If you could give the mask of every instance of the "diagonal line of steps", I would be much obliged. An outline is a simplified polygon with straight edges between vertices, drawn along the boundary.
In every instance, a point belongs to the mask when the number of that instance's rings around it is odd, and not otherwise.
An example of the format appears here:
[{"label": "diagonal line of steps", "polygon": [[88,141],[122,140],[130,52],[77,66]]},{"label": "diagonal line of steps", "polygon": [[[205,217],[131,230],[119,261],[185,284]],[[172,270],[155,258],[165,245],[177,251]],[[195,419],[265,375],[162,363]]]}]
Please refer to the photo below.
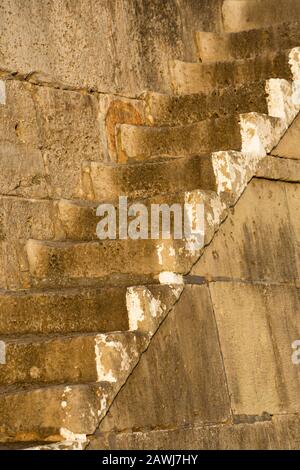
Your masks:
[{"label": "diagonal line of steps", "polygon": [[[93,240],[94,206],[70,201],[59,201],[56,206],[56,212],[64,241],[30,239],[25,243],[31,279],[37,287],[52,286],[55,290],[0,294],[4,307],[14,309],[15,327],[4,320],[0,346],[7,362],[0,365],[1,388],[0,393],[0,441],[5,442],[27,441],[31,443],[65,441],[62,445],[84,447],[88,435],[93,433],[122,385],[160,324],[181,294],[184,282],[181,274],[189,272],[192,264],[201,255],[201,248],[188,256],[182,241],[155,242],[143,240],[133,242],[116,240],[101,242]],[[249,113],[227,118],[220,118],[220,138],[224,129],[228,131],[225,149],[213,146],[212,135],[218,128],[201,123],[190,124],[190,134],[182,132],[182,139],[198,139],[197,131],[211,130],[207,143],[197,140],[198,150],[203,143],[204,154],[197,156],[179,155],[167,149],[178,139],[173,130],[168,129],[168,140],[164,144],[171,159],[115,166],[89,162],[82,166],[82,196],[93,201],[115,200],[123,192],[133,198],[145,197],[149,198],[169,190],[180,192],[183,201],[206,202],[206,244],[210,241],[226,214],[227,208],[235,203],[255,173],[260,162],[268,159],[267,155],[278,142],[299,111],[299,103],[294,101],[292,84],[284,80],[270,80],[267,85],[269,95],[268,114]],[[122,331],[92,331],[88,334],[79,334],[76,328],[85,328],[77,317],[89,309],[91,317],[97,328],[105,328],[96,322],[99,306],[106,311],[106,318],[116,308],[120,308]],[[140,273],[154,275],[157,285],[134,285],[118,291],[117,305],[113,305],[112,297],[117,292],[99,288],[99,279],[110,280],[121,272],[127,275]],[[278,54],[266,65],[257,66],[272,77],[276,67],[283,68],[283,78],[299,80],[299,49],[291,53]],[[139,156],[144,152],[146,158],[157,157],[147,150],[147,141],[155,149],[155,139],[146,128],[146,136],[139,136],[141,144],[137,152],[135,146],[132,153]],[[66,330],[63,335],[56,322],[50,328],[55,315],[53,305],[60,301],[63,313],[58,309],[55,314],[62,315]],[[98,289],[81,289],[79,284],[95,280]],[[37,315],[44,315],[48,336],[42,336],[43,323],[38,322]],[[23,307],[32,313],[27,322],[22,322],[20,318]],[[88,221],[88,226],[83,230],[75,227],[78,221]],[[73,312],[70,299],[74,295],[79,308]],[[89,292],[90,305],[83,305],[86,298],[82,291]],[[36,296],[37,304],[31,312],[33,299],[29,296]],[[77,286],[72,291],[64,288],[73,283]],[[70,385],[60,385],[61,381],[70,381]],[[74,326],[74,334],[70,334],[69,326]],[[76,236],[79,240],[64,240]],[[138,131],[131,126],[132,135]],[[246,68],[239,69],[242,76]],[[215,82],[213,75],[209,87]],[[187,176],[181,173],[187,168]],[[129,137],[128,147],[133,144]],[[61,335],[49,336],[50,332]],[[91,241],[82,240],[91,236]]]},{"label": "diagonal line of steps", "polygon": [[[64,441],[59,448],[70,447],[77,442],[80,449],[87,441],[86,435],[93,433],[99,421],[103,417],[115,395],[126,379],[161,322],[182,291],[182,285],[166,286],[132,287],[126,291],[126,301],[129,324],[129,331],[116,332],[108,334],[86,335],[77,335],[47,339],[29,337],[25,339],[6,339],[7,366],[1,366],[1,382],[7,385],[0,388],[0,441],[5,443],[24,442],[50,442]],[[53,382],[61,380],[66,382],[63,386]],[[67,378],[72,378],[72,383],[67,384]],[[16,384],[23,385],[23,389],[17,388]],[[27,382],[30,377],[31,381],[30,387]]]}]

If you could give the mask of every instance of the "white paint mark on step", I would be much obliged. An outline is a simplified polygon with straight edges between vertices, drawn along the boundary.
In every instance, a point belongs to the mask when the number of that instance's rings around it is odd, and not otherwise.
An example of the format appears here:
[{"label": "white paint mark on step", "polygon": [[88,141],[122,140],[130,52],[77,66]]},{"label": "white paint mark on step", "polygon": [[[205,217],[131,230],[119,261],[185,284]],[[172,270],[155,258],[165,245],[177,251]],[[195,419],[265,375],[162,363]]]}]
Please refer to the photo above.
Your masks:
[{"label": "white paint mark on step", "polygon": [[5,81],[0,80],[0,105],[5,105],[6,103],[6,85]]},{"label": "white paint mark on step", "polygon": [[6,344],[2,341],[0,341],[0,365],[5,365],[6,363]]},{"label": "white paint mark on step", "polygon": [[145,319],[143,306],[141,300],[141,293],[139,289],[135,287],[128,287],[126,294],[126,302],[129,320],[129,327],[130,331],[134,331],[138,330],[139,324],[141,322]]},{"label": "white paint mark on step", "polygon": [[159,280],[160,284],[167,285],[182,285],[184,284],[183,277],[182,275],[171,272],[163,272],[159,274]]}]

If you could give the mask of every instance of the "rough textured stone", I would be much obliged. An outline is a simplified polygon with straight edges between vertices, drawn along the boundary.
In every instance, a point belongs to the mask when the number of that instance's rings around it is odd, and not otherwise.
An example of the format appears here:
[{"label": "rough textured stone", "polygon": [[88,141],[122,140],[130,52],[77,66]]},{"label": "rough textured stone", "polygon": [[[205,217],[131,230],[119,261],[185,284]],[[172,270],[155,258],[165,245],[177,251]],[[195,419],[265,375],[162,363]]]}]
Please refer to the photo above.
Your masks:
[{"label": "rough textured stone", "polygon": [[222,5],[223,27],[225,31],[238,31],[259,28],[286,21],[293,21],[300,16],[300,6],[298,0],[225,0]]},{"label": "rough textured stone", "polygon": [[192,422],[196,424],[218,422],[225,422],[230,415],[229,402],[215,324],[208,289],[204,286],[187,286],[179,302],[160,328],[143,357],[124,387],[121,391],[100,427],[100,432],[151,429],[159,428],[164,429],[188,424]]},{"label": "rough textured stone", "polygon": [[204,93],[185,95],[171,95],[149,92],[142,95],[145,102],[145,117],[148,123],[152,125],[185,125],[206,119],[223,117],[237,113],[248,113],[254,109],[258,112],[263,113],[267,113],[268,109],[266,99],[266,84],[264,80],[252,83],[250,82],[239,87],[229,86],[219,90],[215,90],[210,93]]},{"label": "rough textured stone", "polygon": [[290,159],[284,158],[280,158],[269,156],[260,163],[256,173],[256,176],[268,179],[279,180],[283,181],[299,183],[300,181],[300,162]]},{"label": "rough textured stone", "polygon": [[218,329],[233,412],[237,415],[259,416],[265,414],[299,413],[300,405],[299,401],[300,371],[292,362],[292,344],[300,335],[300,319],[297,313],[300,309],[300,290],[295,287],[263,285],[245,285],[233,282],[217,282],[210,284],[213,305],[217,321]]},{"label": "rough textured stone", "polygon": [[118,433],[113,431],[97,435],[95,439],[92,440],[88,450],[95,450],[99,449],[112,450],[142,450],[163,449],[176,450],[180,449],[187,450],[298,450],[300,445],[299,436],[299,417],[295,415],[288,416],[276,417],[271,421],[258,422],[253,424],[226,425],[199,427],[195,426],[191,427],[185,426],[180,428],[172,429],[150,430]]},{"label": "rough textured stone", "polygon": [[118,166],[106,165],[95,162],[87,163],[83,165],[82,191],[85,198],[98,201],[114,201],[121,195],[125,195],[131,198],[142,198],[154,196],[159,194],[172,193],[183,190],[191,191],[200,188],[210,190],[216,189],[216,181],[212,166],[211,157],[200,156],[171,159],[167,161],[150,162],[146,162],[142,164],[133,164]]},{"label": "rough textured stone", "polygon": [[139,356],[147,343],[147,337],[129,332],[109,335],[105,334],[91,335],[76,335],[69,337],[59,337],[51,339],[12,339],[4,340],[5,346],[5,364],[0,367],[0,379],[1,385],[24,384],[48,384],[108,382],[116,383],[117,381],[125,378],[136,363]]},{"label": "rough textured stone", "polygon": [[[5,447],[40,448],[49,441],[48,449],[83,449],[92,434],[92,447],[153,447],[246,448],[274,448],[299,445],[299,367],[292,362],[293,343],[300,335],[299,312],[300,262],[299,189],[297,167],[299,160],[268,156],[299,113],[300,50],[296,25],[275,26],[280,15],[287,18],[282,2],[264,1],[170,0],[162,10],[160,0],[100,0],[92,5],[90,1],[47,0],[47,5],[30,0],[24,5],[12,0],[1,2],[0,51],[0,158],[3,168],[0,180],[0,439]],[[120,195],[150,203],[204,203],[205,210],[203,246],[196,246],[193,237],[178,241],[97,240],[95,208],[101,202],[117,202]],[[220,32],[222,9],[226,24],[231,6],[237,14],[231,24],[259,24],[258,11],[267,13],[261,23],[270,21],[273,27],[227,35]],[[198,63],[194,31],[205,29],[207,58],[217,46],[213,64]],[[256,180],[245,190],[254,174],[274,181]],[[228,221],[219,228],[229,211]],[[151,160],[141,163],[129,160]]]},{"label": "rough textured stone", "polygon": [[11,0],[4,0],[1,4],[1,16],[3,20],[1,28],[1,60],[0,65],[2,70],[16,71],[37,80],[55,84],[61,82],[70,87],[94,89],[101,92],[137,95],[146,89],[153,89],[163,91],[167,89],[168,61],[170,57],[191,61],[196,52],[193,46],[193,34],[196,29],[213,30],[221,25],[220,0],[169,1],[162,9],[160,0],[119,0],[115,2],[108,0],[97,1],[83,0],[67,3],[63,0],[52,0],[45,4],[35,0],[30,0],[26,3],[16,3]]},{"label": "rough textured stone", "polygon": [[128,238],[128,240],[109,240],[93,242],[45,242],[29,240],[26,245],[29,267],[33,285],[43,287],[61,285],[65,286],[74,285],[86,285],[93,284],[102,279],[107,280],[110,276],[127,275],[137,275],[142,273],[153,277],[164,271],[183,273],[188,269],[189,264],[196,254],[185,249],[185,240],[133,240]]},{"label": "rough textured stone", "polygon": [[0,292],[0,335],[41,334],[83,332],[97,332],[120,331],[128,329],[128,317],[126,305],[126,288],[117,288],[92,289],[58,291],[26,292]]},{"label": "rough textured stone", "polygon": [[196,123],[184,126],[170,127],[149,127],[121,125],[118,138],[120,152],[125,162],[133,160],[139,161],[162,156],[172,157],[190,155],[207,155],[214,151],[221,150],[240,150],[241,146],[241,136],[238,121],[238,116],[235,115],[224,118],[206,120]]},{"label": "rough textured stone", "polygon": [[193,269],[193,274],[204,276],[208,278],[224,278],[247,280],[263,280],[268,281],[295,282],[300,276],[296,260],[297,246],[295,242],[287,205],[285,184],[281,182],[274,182],[262,180],[252,180],[241,200],[216,235],[214,243],[207,248],[199,262]]},{"label": "rough textured stone", "polygon": [[289,49],[299,46],[300,42],[299,26],[298,22],[274,24],[267,27],[245,31],[241,31],[234,33],[226,33],[204,32],[200,31],[196,33],[196,42],[198,50],[199,58],[202,62],[228,61],[241,59],[245,59],[258,56],[262,52],[267,53],[282,49]]},{"label": "rough textured stone", "polygon": [[85,437],[85,434],[93,433],[103,410],[103,404],[110,390],[109,384],[91,384],[89,385],[75,385],[71,386],[65,385],[30,390],[26,391],[5,393],[0,394],[0,407],[1,413],[0,438],[1,442],[27,441],[31,442],[48,440],[56,442],[69,438],[74,440]]},{"label": "rough textured stone", "polygon": [[1,162],[1,194],[23,195],[36,198],[49,196],[70,198],[79,196],[79,186],[81,174],[81,163],[85,160],[99,160],[103,159],[100,142],[100,128],[98,124],[98,117],[99,107],[96,97],[83,93],[65,91],[41,86],[35,86],[28,83],[15,80],[6,80],[6,91],[7,97],[5,106],[0,106],[0,120],[4,123],[0,131],[0,136],[4,141],[1,145],[0,158]]},{"label": "rough textured stone", "polygon": [[215,89],[221,89],[227,86],[240,86],[247,83],[275,78],[284,78],[288,80],[293,79],[288,60],[288,55],[283,52],[259,56],[253,59],[249,59],[237,61],[206,63],[191,63],[180,61],[172,61],[170,70],[173,89],[176,94],[189,94],[213,91]]}]

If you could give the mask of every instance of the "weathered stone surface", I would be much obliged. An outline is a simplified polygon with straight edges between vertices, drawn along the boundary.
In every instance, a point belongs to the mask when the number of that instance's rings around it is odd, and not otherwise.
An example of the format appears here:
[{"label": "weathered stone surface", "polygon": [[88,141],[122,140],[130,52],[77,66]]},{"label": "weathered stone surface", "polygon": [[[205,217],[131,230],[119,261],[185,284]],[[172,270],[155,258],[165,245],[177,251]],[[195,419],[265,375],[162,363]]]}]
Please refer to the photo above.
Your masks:
[{"label": "weathered stone surface", "polygon": [[33,285],[39,286],[74,285],[86,285],[93,284],[101,279],[106,280],[111,276],[126,275],[136,275],[140,274],[154,276],[164,271],[183,273],[187,270],[195,254],[185,249],[185,240],[133,240],[128,238],[127,240],[109,240],[94,242],[44,242],[32,240],[28,241],[26,247],[30,272]]},{"label": "weathered stone surface", "polygon": [[257,177],[276,180],[299,183],[300,181],[300,162],[291,159],[268,156],[260,163],[256,173]]},{"label": "weathered stone surface", "polygon": [[97,204],[78,200],[60,200],[57,204],[58,213],[57,216],[62,228],[63,238],[74,240],[92,240],[97,238],[96,231],[97,224],[100,219],[96,215]]},{"label": "weathered stone surface", "polygon": [[286,194],[287,202],[290,218],[291,227],[293,232],[294,240],[296,255],[296,261],[298,269],[298,273],[300,273],[300,219],[299,214],[300,216],[299,199],[299,185],[286,185]]},{"label": "weathered stone surface", "polygon": [[60,228],[53,202],[49,200],[27,199],[19,197],[12,197],[2,196],[0,199],[0,239],[8,241],[11,243],[15,240],[31,238],[42,239],[53,239],[59,236],[62,232]]},{"label": "weathered stone surface", "polygon": [[29,274],[27,257],[24,240],[5,240],[0,242],[1,267],[0,270],[0,289],[24,289],[28,288],[30,284],[28,274]]},{"label": "weathered stone surface", "polygon": [[126,305],[126,288],[114,288],[92,289],[32,292],[0,292],[0,335],[41,334],[83,332],[97,332],[120,331],[128,329],[128,315]]},{"label": "weathered stone surface", "polygon": [[299,141],[300,137],[300,117],[298,116],[295,120],[282,139],[275,149],[272,150],[272,155],[284,158],[293,159],[300,159]]},{"label": "weathered stone surface", "polygon": [[107,382],[116,383],[124,380],[137,361],[139,356],[147,344],[148,337],[130,332],[122,332],[109,335],[105,334],[91,335],[76,335],[69,337],[59,337],[51,339],[4,339],[5,347],[5,364],[0,365],[0,385],[6,385],[18,384],[67,383]]},{"label": "weathered stone surface", "polygon": [[0,408],[1,412],[0,433],[0,441],[4,442],[15,441],[52,441],[56,442],[68,438],[75,440],[81,438],[85,438],[86,434],[93,433],[105,406],[106,399],[111,388],[110,384],[92,384],[90,385],[64,385],[17,392],[9,392],[0,394]]},{"label": "weathered stone surface", "polygon": [[[298,316],[300,259],[299,185],[275,182],[276,175],[291,182],[297,181],[297,160],[267,157],[299,112],[300,46],[288,51],[300,33],[289,23],[285,30],[274,26],[284,7],[280,1],[272,12],[273,0],[236,2],[246,16],[238,20],[241,25],[258,21],[257,11],[266,11],[273,28],[225,36],[225,47],[218,47],[215,64],[198,63],[192,39],[195,30],[220,31],[222,7],[226,24],[230,0],[172,1],[162,9],[160,0],[117,0],[116,4],[102,0],[91,8],[90,2],[50,0],[46,6],[31,0],[22,6],[10,0],[3,0],[0,8],[4,25],[0,41],[0,139],[2,143],[0,190],[0,440],[15,449],[18,441],[25,447],[59,441],[50,448],[83,448],[119,391],[119,395],[98,431],[94,446],[131,446],[139,434],[136,447],[175,445],[181,437],[184,446],[201,447],[276,448],[297,443],[295,413],[299,413],[299,369],[292,362],[292,342],[300,336]],[[210,246],[194,248],[192,238],[179,241],[96,241],[96,206],[101,202],[116,202],[121,194],[148,204],[177,202],[205,203],[204,243]],[[212,237],[230,208],[236,203],[256,171],[260,177],[274,178],[272,182],[254,180],[214,242]],[[176,95],[171,94],[169,58],[171,63],[171,76]],[[239,113],[240,127],[231,115]],[[152,160],[142,164],[132,160]]]},{"label": "weathered stone surface", "polygon": [[233,282],[217,282],[210,284],[210,290],[218,327],[221,348],[224,360],[233,413],[237,415],[254,415],[292,413],[297,413],[300,409],[299,395],[300,377],[300,370],[292,362],[292,344],[300,335],[300,319],[298,313],[300,309],[300,290],[295,287],[269,285],[245,285]]},{"label": "weathered stone surface", "polygon": [[17,145],[7,142],[1,144],[0,153],[1,176],[0,177],[0,190],[1,194],[26,196],[39,198],[48,196],[48,191],[46,177],[46,171],[41,151],[39,149],[31,148],[21,144]]},{"label": "weathered stone surface", "polygon": [[124,158],[120,163],[125,163],[132,160],[139,161],[161,156],[173,157],[175,156],[198,155],[207,155],[214,151],[221,150],[240,150],[241,146],[241,137],[237,114],[224,118],[204,120],[190,125],[171,127],[147,127],[139,126],[121,125],[118,137],[119,149],[120,155]]},{"label": "weathered stone surface", "polygon": [[28,83],[15,80],[6,80],[6,105],[0,107],[0,114],[1,126],[0,135],[4,140],[1,145],[0,159],[3,170],[1,174],[1,194],[11,194],[37,198],[49,196],[70,198],[79,196],[79,186],[81,174],[81,163],[86,160],[101,160],[100,129],[98,123],[98,102],[95,96],[82,93],[59,90],[50,87],[36,86]]},{"label": "weathered stone surface", "polygon": [[185,157],[156,162],[146,162],[142,164],[132,164],[119,166],[105,165],[97,162],[85,163],[83,168],[82,191],[85,199],[100,201],[107,201],[116,200],[121,195],[125,195],[131,198],[143,198],[166,193],[173,193],[179,191],[190,191],[200,188],[210,190],[215,190],[216,186],[216,181],[212,166],[211,157],[203,156],[197,156],[193,157]]},{"label": "weathered stone surface", "polygon": [[150,92],[144,93],[143,98],[145,101],[145,117],[150,125],[185,125],[206,119],[223,117],[237,113],[247,113],[255,109],[257,112],[266,114],[268,110],[266,99],[266,85],[265,81],[257,81],[259,82],[250,83],[237,87],[230,86],[207,93],[202,93],[186,95],[170,95]]},{"label": "weathered stone surface", "polygon": [[204,286],[187,286],[179,302],[161,326],[139,364],[121,391],[100,427],[100,432],[150,429],[161,428],[172,428],[193,422],[194,424],[223,422],[227,421],[230,412],[229,407],[229,399],[226,388],[223,367],[208,289]]},{"label": "weathered stone surface", "polygon": [[[192,191],[181,191],[173,193],[159,195],[140,200],[128,199],[128,210],[132,204],[141,203],[148,209],[148,215],[151,214],[151,208],[152,204],[167,204],[170,208],[174,204],[179,204],[183,211],[184,203],[192,204],[195,208],[197,203],[199,204],[203,203],[205,208],[204,213],[205,232],[204,236],[206,244],[210,240],[215,230],[226,213],[226,208],[221,202],[214,191],[196,190]],[[96,233],[96,227],[100,220],[100,216],[96,215],[98,204],[93,202],[61,200],[58,204],[59,212],[59,222],[63,234],[59,239],[66,239],[82,241],[90,241],[99,239]],[[170,226],[171,228],[171,237],[173,240],[174,232],[174,221],[171,216]],[[117,215],[119,208],[119,200],[113,201]],[[149,239],[151,236],[151,222],[148,225],[148,231]],[[162,240],[161,227],[160,225],[159,239]],[[182,229],[184,234],[184,220],[182,217]]]},{"label": "weathered stone surface", "polygon": [[195,426],[191,427],[184,426],[173,429],[166,429],[137,431],[113,432],[101,433],[91,440],[91,443],[87,450],[105,449],[106,450],[122,450],[126,449],[139,450],[166,449],[173,450],[193,450],[197,449],[202,450],[299,450],[299,431],[300,421],[297,415],[285,416],[275,417],[270,421],[257,422],[253,424],[224,425],[200,427]]},{"label": "weathered stone surface", "polygon": [[95,89],[100,92],[137,95],[146,89],[167,90],[168,61],[170,57],[192,61],[195,51],[193,44],[193,34],[196,29],[211,30],[219,27],[221,18],[220,11],[220,0],[180,1],[170,0],[162,9],[160,0],[147,1],[121,0],[114,2],[103,0],[96,2],[89,0],[82,0],[69,4],[62,0],[52,0],[47,4],[43,4],[37,0],[31,0],[25,4],[15,3],[10,0],[3,0],[1,7],[1,15],[2,19],[0,48],[2,53],[0,65],[2,70],[16,71],[36,80],[52,83],[62,82],[67,86],[79,88]]},{"label": "weathered stone surface", "polygon": [[239,31],[258,28],[289,21],[294,22],[300,15],[300,6],[298,0],[225,0],[222,5],[223,27],[225,31]]},{"label": "weathered stone surface", "polygon": [[244,31],[241,27],[239,32],[233,33],[221,33],[200,31],[195,34],[199,58],[203,62],[219,62],[250,58],[258,56],[263,51],[264,54],[278,50],[290,49],[299,46],[300,42],[299,23],[297,22],[274,24],[272,23],[270,26],[259,29],[255,29]]},{"label": "weathered stone surface", "polygon": [[288,59],[288,55],[284,52],[280,52],[245,60],[210,63],[191,63],[179,61],[173,61],[171,65],[171,78],[174,91],[178,94],[189,94],[213,91],[215,89],[221,89],[228,86],[240,86],[248,83],[265,80],[272,78],[283,78],[289,80],[293,79]]},{"label": "weathered stone surface", "polygon": [[[297,191],[298,186],[262,180],[253,180],[224,227],[228,227],[219,245],[218,234],[207,250],[193,273],[201,277],[186,277],[186,282],[204,283],[200,266],[203,261],[209,287],[202,285],[186,286],[178,303],[160,328],[138,366],[116,399],[92,440],[90,448],[121,449],[127,448],[144,449],[148,448],[251,449],[269,449],[296,447],[299,443],[299,421],[295,413],[299,412],[298,390],[300,377],[298,368],[292,363],[292,342],[300,336],[300,323],[296,314],[299,310],[299,289],[295,286],[296,262],[294,242],[298,240]],[[229,423],[225,417],[209,419],[205,428],[199,427],[207,421],[200,419],[198,400],[205,393],[203,385],[211,381],[206,378],[203,383],[197,373],[216,373],[216,366],[209,366],[211,358],[215,359],[219,346],[224,360],[226,377],[231,404],[234,425]],[[232,268],[243,270],[245,263],[244,252],[237,244],[245,235],[253,233],[258,240],[260,249],[248,261],[247,282],[238,281],[241,275]],[[212,315],[216,315],[219,342],[212,339],[212,332],[200,335],[202,345],[200,354],[195,343],[202,321],[212,321]],[[278,220],[279,227],[285,227],[284,241],[287,250],[272,248],[278,244],[276,227],[273,223]],[[186,396],[181,384],[187,376],[190,385]],[[205,338],[214,349],[214,353],[204,352]],[[219,253],[225,256],[221,265],[214,266]],[[219,276],[226,276],[231,281],[213,282]],[[180,357],[176,355],[177,343],[174,328],[180,343]],[[263,248],[264,239],[273,244],[271,249]],[[197,354],[197,361],[189,358],[186,351]],[[201,386],[201,392],[194,398],[194,387]],[[180,391],[180,399],[174,398],[172,390]],[[207,294],[209,288],[212,300],[205,301]],[[153,375],[155,371],[161,379],[153,381]],[[205,359],[206,364],[199,368],[199,360]],[[164,353],[168,359],[167,364],[161,362]],[[146,408],[139,405],[140,401],[151,405]],[[227,257],[226,251],[232,242],[232,249]],[[248,236],[245,241],[254,249]],[[199,323],[198,312],[204,315]],[[292,266],[286,267],[286,258]],[[184,410],[185,403],[189,403],[188,409]],[[210,399],[206,397],[205,402],[210,404]],[[290,417],[281,417],[288,412]],[[176,386],[170,386],[177,379]],[[258,229],[262,233],[258,239]],[[209,405],[207,412],[212,412]],[[194,375],[195,366],[198,372]],[[176,413],[173,408],[176,402]]]},{"label": "weathered stone surface", "polygon": [[285,184],[281,182],[258,180],[253,180],[248,187],[237,206],[216,235],[213,244],[208,246],[199,262],[193,269],[192,273],[209,278],[228,278],[232,279],[294,282],[299,278],[300,274],[296,261],[297,247],[295,243],[286,200]]}]

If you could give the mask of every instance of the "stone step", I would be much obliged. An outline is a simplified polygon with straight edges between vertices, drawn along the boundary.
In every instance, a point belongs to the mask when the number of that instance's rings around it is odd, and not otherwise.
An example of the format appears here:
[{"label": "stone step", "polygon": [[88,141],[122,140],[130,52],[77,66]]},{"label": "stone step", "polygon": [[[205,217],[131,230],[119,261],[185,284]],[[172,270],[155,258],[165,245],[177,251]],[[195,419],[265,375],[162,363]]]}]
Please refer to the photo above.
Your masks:
[{"label": "stone step", "polygon": [[[137,277],[143,275],[148,281],[158,278],[162,272],[174,272],[184,274],[190,265],[200,254],[204,244],[209,242],[215,230],[222,219],[225,207],[215,192],[199,190],[182,192],[176,194],[162,195],[143,201],[145,209],[149,209],[150,204],[165,204],[170,210],[173,204],[178,204],[181,211],[179,222],[181,229],[183,225],[184,203],[190,204],[193,209],[190,216],[191,227],[196,228],[196,204],[202,204],[204,208],[204,218],[200,221],[201,225],[198,229],[197,235],[186,233],[183,227],[180,239],[174,239],[173,222],[170,223],[170,239],[163,239],[161,235],[161,221],[158,237],[152,235],[149,229],[151,222],[148,211],[148,223],[145,234],[146,239],[136,239],[132,238],[120,239],[118,223],[115,240],[110,239],[86,242],[71,241],[61,242],[29,240],[26,245],[26,250],[32,286],[41,287],[92,285],[107,281],[119,283],[122,278],[127,280],[127,286],[132,284]],[[211,157],[211,162],[217,175],[216,180],[220,179],[220,191],[226,191],[224,184],[228,172],[233,171],[232,161],[229,157],[218,166],[214,161],[218,156]],[[130,230],[130,219],[128,225]]]},{"label": "stone step", "polygon": [[119,128],[118,137],[119,155],[123,156],[118,161],[128,162],[148,160],[155,157],[172,157],[176,155],[184,156],[201,154],[206,155],[216,151],[233,149],[231,150],[237,150],[241,148],[241,137],[239,125],[239,119],[237,115],[230,115],[229,117],[214,119],[208,119],[193,124],[171,127],[154,127],[127,125],[121,125]]},{"label": "stone step", "polygon": [[128,329],[128,315],[126,305],[126,287],[108,287],[106,288],[82,289],[68,289],[56,291],[0,291],[0,335],[24,335],[33,334],[37,335],[97,332],[122,331]]},{"label": "stone step", "polygon": [[[135,163],[120,165],[107,165],[96,162],[85,162],[83,166],[82,191],[83,197],[88,200],[94,200],[100,202],[112,202],[118,200],[119,196],[126,196],[130,199],[141,199],[148,198],[158,195],[199,189],[216,191],[223,174],[218,173],[210,155],[196,155],[191,157],[166,157],[160,160],[156,159],[149,160],[142,163]],[[231,152],[235,146],[255,160],[257,157],[261,158],[274,147],[287,128],[289,118],[297,112],[298,107],[291,104],[291,87],[286,80],[275,80],[276,86],[270,86],[278,95],[278,99],[270,105],[271,116],[257,113],[245,113],[227,120],[229,129],[235,121],[234,136],[237,145],[232,138]],[[165,127],[164,129],[172,133],[174,128]],[[154,131],[157,129],[149,127],[147,130]],[[223,124],[225,120],[214,120]],[[145,152],[149,153],[146,146]],[[142,134],[144,128],[140,128]],[[288,91],[289,96],[285,97]]]},{"label": "stone step", "polygon": [[123,380],[135,365],[139,356],[147,344],[148,337],[139,333],[126,331],[117,333],[90,335],[74,335],[66,337],[55,337],[51,339],[44,339],[32,337],[24,338],[8,338],[0,337],[2,346],[5,350],[5,361],[0,366],[0,386],[27,384],[25,385],[48,384],[110,382],[115,383]]},{"label": "stone step", "polygon": [[222,89],[217,89],[207,93],[203,92],[193,94],[181,95],[173,95],[150,92],[146,92],[143,96],[145,103],[145,112],[146,118],[150,125],[157,126],[171,126],[192,124],[207,119],[224,117],[237,113],[247,113],[251,111],[255,111],[261,113],[267,113],[268,109],[266,97],[266,80],[252,83],[247,83],[241,86],[229,86]]},{"label": "stone step", "polygon": [[66,440],[86,440],[86,434],[92,434],[95,430],[99,421],[109,405],[109,398],[113,385],[105,381],[105,383],[74,385],[63,385],[19,391],[9,391],[0,394],[0,442],[54,442]]},{"label": "stone step", "polygon": [[223,26],[224,30],[233,32],[259,28],[285,22],[293,21],[300,18],[300,2],[297,0],[224,0],[222,7]]},{"label": "stone step", "polygon": [[[177,275],[166,272],[161,285],[129,287],[126,294],[126,302],[128,310],[130,331],[105,334],[48,338],[44,341],[36,337],[1,339],[5,341],[6,363],[0,366],[2,382],[18,381],[18,385],[7,385],[0,387],[0,442],[4,444],[1,448],[13,448],[16,443],[22,448],[39,447],[47,442],[51,449],[82,449],[87,441],[86,435],[93,434],[99,422],[103,417],[116,394],[122,386],[136,364],[140,355],[147,346],[150,339],[173,304],[178,300],[183,288],[183,280]],[[67,382],[63,385],[55,384],[40,388],[43,380],[61,380],[67,376],[79,380],[96,378],[97,382],[77,384]],[[36,385],[27,383],[30,374],[31,382],[36,381]],[[81,373],[75,372],[76,364]]]},{"label": "stone step", "polygon": [[[97,217],[97,211],[98,203],[91,203],[83,204],[82,201],[67,201],[63,200],[58,203],[63,207],[60,211],[60,220],[64,228],[66,238],[75,241],[88,241],[99,240],[95,230],[101,218],[99,214]],[[127,210],[134,204],[142,204],[148,211],[149,215],[151,212],[151,206],[154,204],[166,204],[171,207],[174,204],[179,204],[182,208],[184,203],[201,198],[201,194],[205,201],[212,201],[216,196],[215,192],[203,190],[195,190],[191,191],[178,191],[174,193],[169,193],[151,197],[144,199],[127,199]],[[115,208],[117,220],[118,219],[119,209],[119,200],[111,202]],[[149,238],[151,234],[151,225],[149,222],[148,230]],[[160,230],[159,237],[159,241],[163,238]],[[171,220],[171,228],[173,231],[173,220]],[[209,211],[209,207],[207,207],[206,211]],[[84,223],[84,228],[81,227]]]},{"label": "stone step", "polygon": [[215,190],[216,183],[210,156],[197,156],[189,157],[180,157],[173,159],[132,164],[118,165],[109,165],[97,162],[84,162],[83,167],[82,192],[85,199],[101,202],[115,201],[122,195],[132,199],[141,199],[161,194],[173,193],[179,191],[191,191],[195,189],[201,188],[209,190]]},{"label": "stone step", "polygon": [[263,28],[233,33],[196,32],[195,36],[198,55],[201,62],[219,62],[232,61],[240,59],[246,59],[255,58],[263,52],[264,54],[273,53],[277,51],[291,49],[300,45],[300,22],[294,22],[292,23],[284,23]]},{"label": "stone step", "polygon": [[210,63],[192,63],[176,60],[171,62],[170,66],[170,70],[173,89],[176,94],[184,94],[207,93],[217,89],[222,89],[229,86],[238,87],[246,84],[270,79],[271,78],[283,78],[287,80],[293,80],[293,76],[289,60],[290,51],[280,52],[243,60],[230,61]]},{"label": "stone step", "polygon": [[136,276],[142,275],[149,279],[156,278],[162,272],[167,271],[171,272],[184,273],[196,254],[188,250],[189,243],[185,240],[130,240],[117,240],[93,241],[91,242],[57,242],[29,240],[27,244],[27,252],[32,285],[37,287],[78,286],[89,286],[113,279],[117,282],[116,278],[126,277],[129,283],[131,278],[133,283]]}]

